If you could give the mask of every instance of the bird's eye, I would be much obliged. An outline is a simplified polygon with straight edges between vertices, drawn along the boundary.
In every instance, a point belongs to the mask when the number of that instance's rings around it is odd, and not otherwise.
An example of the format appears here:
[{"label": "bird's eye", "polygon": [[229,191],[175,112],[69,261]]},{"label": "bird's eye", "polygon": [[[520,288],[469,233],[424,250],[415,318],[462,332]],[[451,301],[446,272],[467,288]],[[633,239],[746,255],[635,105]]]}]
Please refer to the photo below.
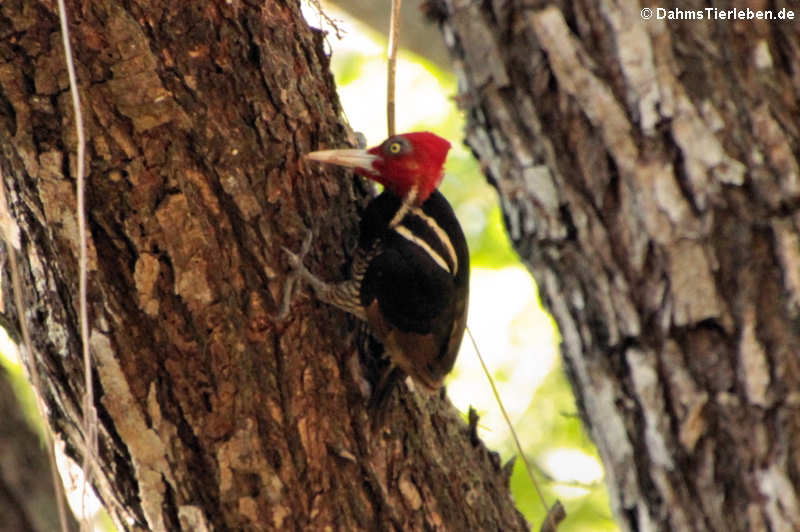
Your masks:
[{"label": "bird's eye", "polygon": [[403,137],[398,135],[399,136],[392,137],[388,139],[382,144],[381,149],[386,156],[399,156],[410,152],[412,148],[408,140]]},{"label": "bird's eye", "polygon": [[396,135],[385,140],[381,146],[381,150],[386,157],[397,157],[411,152],[412,150],[411,144],[406,138],[401,135]]}]

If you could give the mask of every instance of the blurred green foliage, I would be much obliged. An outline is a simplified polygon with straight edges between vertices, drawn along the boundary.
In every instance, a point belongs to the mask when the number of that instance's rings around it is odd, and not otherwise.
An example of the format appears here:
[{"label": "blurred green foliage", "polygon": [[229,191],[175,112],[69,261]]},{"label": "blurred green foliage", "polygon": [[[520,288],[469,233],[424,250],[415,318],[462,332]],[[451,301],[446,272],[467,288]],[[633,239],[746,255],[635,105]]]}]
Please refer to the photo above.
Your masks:
[{"label": "blurred green foliage", "polygon": [[[567,517],[559,528],[560,532],[587,530],[606,531],[617,530],[610,511],[605,485],[602,480],[586,483],[573,480],[559,481],[552,478],[542,483],[544,468],[539,458],[556,448],[576,449],[598,459],[595,447],[586,434],[577,414],[573,394],[559,363],[536,390],[525,414],[517,424],[517,430],[525,448],[526,454],[536,470],[535,474],[545,494],[547,502],[552,505],[559,498],[567,511]],[[511,480],[511,486],[520,510],[534,524],[542,523],[546,513],[543,505],[530,487],[531,482],[521,460],[517,460]]]},{"label": "blurred green foliage", "polygon": [[[531,394],[531,400],[523,416],[516,423],[517,431],[549,505],[559,498],[567,510],[567,519],[558,527],[560,531],[594,530],[603,531],[619,530],[612,519],[605,485],[600,477],[587,483],[562,478],[558,471],[545,471],[542,458],[557,449],[578,450],[598,460],[594,446],[584,431],[578,416],[572,392],[559,362],[536,390],[517,390],[518,394]],[[464,118],[454,103],[456,81],[452,73],[442,71],[423,59],[401,52],[400,59],[420,64],[433,76],[450,103],[450,111],[431,120],[421,119],[409,127],[398,126],[400,131],[429,130],[450,139],[454,146],[449,156],[444,180],[441,189],[454,207],[468,239],[473,267],[498,269],[519,264],[519,259],[513,250],[506,232],[496,192],[485,180],[475,159],[463,143]],[[376,61],[384,62],[383,53],[376,53],[374,48],[366,55],[333,42],[332,66],[341,95],[352,84],[364,84],[364,76],[374,76],[374,102],[359,101],[359,105],[374,105],[375,120],[381,124],[385,107],[385,78],[375,66]],[[536,530],[545,518],[545,509],[524,469],[524,461],[517,459],[512,473],[511,486],[518,507]],[[401,118],[411,104],[417,104],[429,98],[427,94],[398,94],[397,116]],[[499,448],[504,459],[518,454],[509,437]],[[375,130],[385,126],[350,122],[353,129],[362,131]],[[499,381],[508,380],[507,367],[492,376]],[[378,43],[383,38],[356,25]],[[503,294],[497,294],[497,304],[502,304]],[[378,135],[370,144],[383,139]],[[489,386],[483,382],[475,385]]]},{"label": "blurred green foliage", "polygon": [[0,364],[5,370],[5,378],[7,378],[22,409],[23,413],[29,424],[39,435],[43,444],[46,440],[45,428],[40,416],[36,403],[36,399],[32,388],[25,375],[22,367],[16,360],[16,354],[5,352],[9,349],[13,349],[10,339],[7,339],[7,332],[3,329],[0,333],[4,337],[0,344],[0,360]]}]

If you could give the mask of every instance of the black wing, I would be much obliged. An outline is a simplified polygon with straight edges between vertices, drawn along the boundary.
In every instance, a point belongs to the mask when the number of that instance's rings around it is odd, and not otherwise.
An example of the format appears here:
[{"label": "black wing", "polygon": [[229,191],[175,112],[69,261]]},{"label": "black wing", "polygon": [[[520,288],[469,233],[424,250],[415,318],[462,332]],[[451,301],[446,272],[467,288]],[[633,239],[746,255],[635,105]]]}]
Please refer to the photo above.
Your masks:
[{"label": "black wing", "polygon": [[423,248],[395,232],[389,232],[379,245],[378,254],[371,262],[362,283],[361,294],[362,305],[367,308],[376,300],[385,319],[390,325],[404,332],[427,334],[433,332],[434,323],[441,320],[440,315],[450,308],[454,289],[452,275],[433,260]]}]

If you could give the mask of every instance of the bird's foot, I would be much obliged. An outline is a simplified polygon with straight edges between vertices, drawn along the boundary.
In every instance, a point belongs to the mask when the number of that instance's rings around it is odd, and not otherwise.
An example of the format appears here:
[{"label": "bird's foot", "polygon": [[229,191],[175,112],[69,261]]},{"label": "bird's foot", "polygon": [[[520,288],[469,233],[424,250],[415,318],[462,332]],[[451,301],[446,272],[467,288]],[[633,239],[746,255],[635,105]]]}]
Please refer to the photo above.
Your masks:
[{"label": "bird's foot", "polygon": [[294,290],[298,280],[305,280],[313,284],[312,280],[316,282],[316,278],[308,271],[303,262],[310,249],[313,238],[312,230],[308,230],[305,236],[299,252],[295,253],[285,247],[282,248],[286,255],[290,270],[285,281],[281,308],[278,314],[278,318],[283,318],[288,315]]},{"label": "bird's foot", "polygon": [[302,242],[300,251],[296,254],[287,248],[282,246],[283,251],[286,253],[288,262],[291,270],[290,275],[296,275],[305,270],[306,270],[303,261],[310,249],[313,238],[313,234],[311,230],[308,230]]}]

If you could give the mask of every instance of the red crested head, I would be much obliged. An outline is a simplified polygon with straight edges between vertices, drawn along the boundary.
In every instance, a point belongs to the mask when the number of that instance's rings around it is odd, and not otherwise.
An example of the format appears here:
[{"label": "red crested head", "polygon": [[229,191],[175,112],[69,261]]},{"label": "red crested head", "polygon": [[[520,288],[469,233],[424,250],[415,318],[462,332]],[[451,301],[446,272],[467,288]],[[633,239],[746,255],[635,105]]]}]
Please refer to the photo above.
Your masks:
[{"label": "red crested head", "polygon": [[430,132],[416,132],[392,136],[379,145],[367,150],[331,150],[314,152],[307,155],[310,159],[351,167],[359,174],[382,184],[389,190],[403,198],[413,195],[415,204],[422,204],[440,183],[443,177],[443,166],[451,146],[448,141]]},{"label": "red crested head", "polygon": [[372,171],[360,172],[364,176],[375,180],[399,196],[405,197],[416,187],[417,203],[423,203],[441,182],[444,172],[443,166],[451,146],[448,141],[432,133],[426,132],[417,132],[393,136],[376,147],[370,149],[366,152],[377,157],[372,163]]}]

